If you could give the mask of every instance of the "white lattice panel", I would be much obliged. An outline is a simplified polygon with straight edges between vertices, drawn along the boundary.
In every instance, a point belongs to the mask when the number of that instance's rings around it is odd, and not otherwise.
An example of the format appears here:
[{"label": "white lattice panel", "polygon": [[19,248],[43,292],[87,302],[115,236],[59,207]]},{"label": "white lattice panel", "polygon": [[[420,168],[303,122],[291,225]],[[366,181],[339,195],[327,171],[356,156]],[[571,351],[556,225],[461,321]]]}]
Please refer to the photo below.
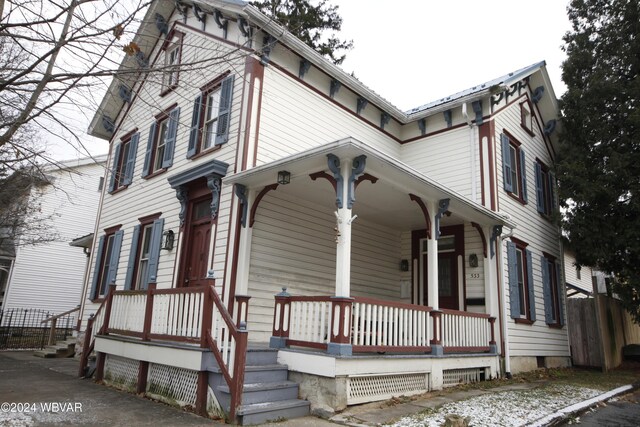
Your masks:
[{"label": "white lattice panel", "polygon": [[464,369],[459,369],[443,370],[443,387],[452,386],[464,383],[469,383],[476,382],[484,380],[484,376],[485,368],[468,368]]},{"label": "white lattice panel", "polygon": [[111,355],[106,355],[104,373],[104,382],[109,385],[126,390],[134,390],[136,386],[138,376],[139,362],[135,360]]},{"label": "white lattice panel", "polygon": [[176,404],[180,406],[195,406],[196,402],[197,378],[197,371],[169,366],[160,364],[150,364],[147,385],[147,394],[151,395],[156,398],[170,404]]},{"label": "white lattice panel", "polygon": [[404,373],[380,375],[360,376],[355,376],[347,378],[347,403],[348,405],[388,399],[395,396],[418,394],[428,391],[429,378],[429,374],[424,372],[417,373]]}]

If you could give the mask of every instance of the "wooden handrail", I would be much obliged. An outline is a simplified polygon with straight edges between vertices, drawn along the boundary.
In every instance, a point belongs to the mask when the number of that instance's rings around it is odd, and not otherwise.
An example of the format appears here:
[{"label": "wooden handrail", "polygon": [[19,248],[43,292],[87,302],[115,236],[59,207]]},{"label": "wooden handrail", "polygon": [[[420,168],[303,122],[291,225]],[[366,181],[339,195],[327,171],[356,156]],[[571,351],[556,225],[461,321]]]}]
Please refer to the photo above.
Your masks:
[{"label": "wooden handrail", "polygon": [[434,309],[430,306],[423,306],[397,302],[367,297],[353,297],[353,302],[356,303],[372,304],[390,307],[401,308],[408,309],[416,311],[422,311],[429,312]]},{"label": "wooden handrail", "polygon": [[440,311],[444,314],[448,314],[466,317],[483,318],[489,319],[491,317],[489,314],[483,313],[475,313],[455,310],[449,309],[445,309],[441,308]]},{"label": "wooden handrail", "polygon": [[41,324],[46,322],[51,321],[80,310],[80,305],[79,305],[75,308],[67,311],[50,317],[41,321]]}]

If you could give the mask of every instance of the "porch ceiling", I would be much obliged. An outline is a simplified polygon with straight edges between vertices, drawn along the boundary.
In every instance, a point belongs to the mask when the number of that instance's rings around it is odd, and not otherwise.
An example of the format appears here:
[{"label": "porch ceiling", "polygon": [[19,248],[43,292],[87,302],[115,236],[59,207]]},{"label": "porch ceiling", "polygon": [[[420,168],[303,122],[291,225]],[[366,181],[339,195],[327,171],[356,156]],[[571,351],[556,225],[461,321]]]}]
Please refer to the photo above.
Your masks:
[{"label": "porch ceiling", "polygon": [[450,198],[449,210],[452,214],[443,218],[440,225],[457,224],[467,220],[483,225],[492,225],[501,224],[512,228],[516,227],[507,218],[467,199],[417,171],[364,143],[351,138],[347,138],[306,151],[223,178],[225,184],[240,184],[257,191],[276,182],[278,171],[285,170],[291,173],[291,183],[285,186],[280,185],[277,191],[324,206],[335,207],[335,191],[330,183],[321,177],[314,181],[308,175],[322,171],[329,173],[327,154],[335,154],[343,163],[361,155],[367,156],[365,172],[379,179],[375,184],[365,180],[357,188],[353,212],[360,218],[398,230],[409,230],[425,228],[424,217],[417,203],[410,200],[409,193],[420,197],[424,202]]}]

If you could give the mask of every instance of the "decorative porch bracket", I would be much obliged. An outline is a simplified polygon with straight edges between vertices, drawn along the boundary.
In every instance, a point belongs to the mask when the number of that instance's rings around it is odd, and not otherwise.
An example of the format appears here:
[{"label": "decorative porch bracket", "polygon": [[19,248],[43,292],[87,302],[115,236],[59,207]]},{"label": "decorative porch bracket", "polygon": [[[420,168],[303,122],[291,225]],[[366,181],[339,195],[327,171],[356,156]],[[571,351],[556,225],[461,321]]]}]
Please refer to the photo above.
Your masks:
[{"label": "decorative porch bracket", "polygon": [[214,219],[216,218],[218,213],[220,196],[221,188],[221,179],[213,175],[209,175],[205,178],[207,178],[207,187],[211,190],[212,196],[212,201],[210,205],[211,211],[211,218]]},{"label": "decorative porch bracket", "polygon": [[427,207],[420,197],[410,193],[409,196],[412,201],[416,202],[422,211],[423,215],[425,219],[426,226],[427,238],[430,239],[432,238],[431,233],[431,222],[429,212]]},{"label": "decorative porch bracket", "polygon": [[235,193],[239,200],[241,205],[241,224],[244,229],[246,226],[248,210],[248,191],[246,186],[239,184],[235,184],[234,189]]},{"label": "decorative porch bracket", "polygon": [[336,205],[339,210],[343,207],[343,179],[342,175],[340,171],[340,159],[336,155],[332,154],[327,154],[328,162],[328,166],[329,170],[333,173],[333,176],[336,182]]},{"label": "decorative porch bracket", "polygon": [[492,229],[492,234],[490,238],[490,252],[491,258],[493,258],[495,254],[495,244],[497,239],[502,233],[502,225],[494,225]]},{"label": "decorative porch bracket", "polygon": [[257,208],[261,200],[269,191],[276,190],[279,184],[275,183],[277,184],[272,184],[264,187],[257,196],[251,208],[249,220],[249,227],[252,228],[254,224]]},{"label": "decorative porch bracket", "polygon": [[363,174],[366,166],[366,155],[362,155],[355,158],[352,164],[353,166],[351,174],[349,178],[347,208],[351,210],[355,201],[355,183],[358,178]]},{"label": "decorative porch bracket", "polygon": [[176,197],[180,203],[180,210],[178,214],[181,228],[184,225],[186,214],[188,199],[188,190],[186,186],[181,186],[176,187]]},{"label": "decorative porch bracket", "polygon": [[443,199],[439,200],[438,205],[438,211],[435,216],[435,227],[436,237],[435,235],[436,240],[438,240],[440,236],[440,220],[444,214],[448,209],[450,201],[450,198],[445,198],[447,199]]},{"label": "decorative porch bracket", "polygon": [[480,236],[482,241],[483,253],[484,258],[487,258],[488,255],[486,238],[481,226],[477,223],[473,222],[471,222],[471,224],[478,232]]}]

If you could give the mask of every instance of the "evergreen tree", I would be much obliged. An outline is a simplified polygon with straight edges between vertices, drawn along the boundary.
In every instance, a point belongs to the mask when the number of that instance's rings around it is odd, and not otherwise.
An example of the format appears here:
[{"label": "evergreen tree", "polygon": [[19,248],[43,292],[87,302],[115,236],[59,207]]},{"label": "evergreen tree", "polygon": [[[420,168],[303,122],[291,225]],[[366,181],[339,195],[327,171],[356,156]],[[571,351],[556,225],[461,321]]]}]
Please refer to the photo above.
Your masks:
[{"label": "evergreen tree", "polygon": [[572,0],[567,10],[573,29],[564,36],[567,58],[563,65],[562,77],[567,86],[567,91],[561,99],[563,127],[557,165],[561,199],[566,200],[563,226],[571,242],[578,264],[594,266],[613,275],[615,292],[621,296],[628,309],[640,323],[640,81],[640,3],[636,0]]},{"label": "evergreen tree", "polygon": [[[283,25],[294,35],[322,55],[328,58],[335,64],[341,64],[344,60],[346,55],[338,52],[352,49],[353,45],[352,41],[341,40],[334,34],[341,29],[342,19],[338,14],[338,6],[327,5],[327,0],[319,0],[315,2],[308,0],[261,0],[252,2],[259,10]],[[324,36],[326,31],[330,32],[329,36]]]}]

